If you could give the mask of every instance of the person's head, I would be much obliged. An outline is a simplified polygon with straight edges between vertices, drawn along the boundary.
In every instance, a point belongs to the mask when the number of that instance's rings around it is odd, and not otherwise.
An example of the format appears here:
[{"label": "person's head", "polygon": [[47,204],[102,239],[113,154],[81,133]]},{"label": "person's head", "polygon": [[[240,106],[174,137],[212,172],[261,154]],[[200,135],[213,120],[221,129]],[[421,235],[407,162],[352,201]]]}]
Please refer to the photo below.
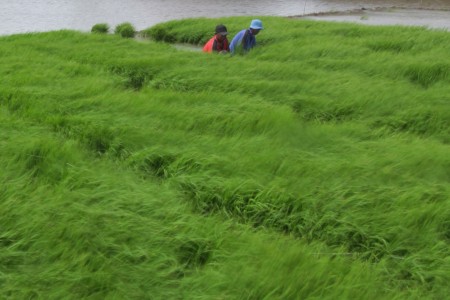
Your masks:
[{"label": "person's head", "polygon": [[221,25],[217,25],[215,29],[215,34],[218,40],[221,41],[225,39],[228,34],[227,29],[224,25],[220,24]]},{"label": "person's head", "polygon": [[253,19],[255,20],[252,20],[250,25],[250,29],[253,35],[255,35],[259,33],[263,28],[262,21],[258,19]]}]

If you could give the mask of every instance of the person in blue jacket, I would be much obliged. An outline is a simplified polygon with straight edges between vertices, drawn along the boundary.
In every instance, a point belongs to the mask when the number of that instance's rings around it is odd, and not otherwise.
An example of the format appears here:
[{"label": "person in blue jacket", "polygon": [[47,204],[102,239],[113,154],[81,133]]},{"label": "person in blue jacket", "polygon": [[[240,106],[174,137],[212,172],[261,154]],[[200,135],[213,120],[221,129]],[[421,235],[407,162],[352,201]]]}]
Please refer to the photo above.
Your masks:
[{"label": "person in blue jacket", "polygon": [[258,19],[251,20],[250,28],[242,30],[235,35],[230,44],[230,51],[233,55],[237,52],[247,52],[251,49],[256,45],[256,40],[255,36],[263,29],[262,21]]}]

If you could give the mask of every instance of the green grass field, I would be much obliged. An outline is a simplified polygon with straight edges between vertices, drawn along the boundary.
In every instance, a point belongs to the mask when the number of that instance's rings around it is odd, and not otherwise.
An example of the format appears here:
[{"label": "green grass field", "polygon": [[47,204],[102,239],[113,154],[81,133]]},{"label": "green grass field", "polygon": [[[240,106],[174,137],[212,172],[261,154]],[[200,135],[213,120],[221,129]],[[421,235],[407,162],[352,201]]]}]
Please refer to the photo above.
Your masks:
[{"label": "green grass field", "polygon": [[117,36],[66,31],[0,36],[0,299],[445,299],[450,293],[450,105],[450,32],[410,27],[366,27],[359,25],[319,22],[273,17],[261,17],[266,28],[257,36],[258,46],[245,56],[214,55],[181,50],[161,41],[198,44],[208,41],[217,22],[226,24],[231,36],[247,26],[251,18],[236,17],[223,19],[190,19],[164,23],[145,30],[154,41],[138,41]]}]

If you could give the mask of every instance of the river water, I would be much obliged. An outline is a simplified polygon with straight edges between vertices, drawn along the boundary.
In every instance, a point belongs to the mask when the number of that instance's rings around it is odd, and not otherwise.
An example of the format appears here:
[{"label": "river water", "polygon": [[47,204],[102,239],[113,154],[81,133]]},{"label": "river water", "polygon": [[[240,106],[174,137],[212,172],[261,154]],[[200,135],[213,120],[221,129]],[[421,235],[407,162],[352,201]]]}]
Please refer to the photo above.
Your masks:
[{"label": "river water", "polygon": [[[348,0],[232,0],[219,1],[207,0],[69,0],[0,0],[0,35],[5,35],[19,33],[69,29],[88,31],[95,23],[107,23],[113,28],[118,24],[124,22],[131,22],[137,30],[141,30],[161,22],[176,19],[192,17],[256,16],[272,15],[277,16],[299,16],[317,13],[321,13],[385,7],[392,7],[405,8],[423,13],[423,17],[427,18],[427,13],[433,10],[444,10],[444,18],[448,18],[450,23],[450,0],[364,0],[360,1]],[[433,15],[428,15],[430,22],[433,22]],[[415,18],[409,20],[414,26]]]}]

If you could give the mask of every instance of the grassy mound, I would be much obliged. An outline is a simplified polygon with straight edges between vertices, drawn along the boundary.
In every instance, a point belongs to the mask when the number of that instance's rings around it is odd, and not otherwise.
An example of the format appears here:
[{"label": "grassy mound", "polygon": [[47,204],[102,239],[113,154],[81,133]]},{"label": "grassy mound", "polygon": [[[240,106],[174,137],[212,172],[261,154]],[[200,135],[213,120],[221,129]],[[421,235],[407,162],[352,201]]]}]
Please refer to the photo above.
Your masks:
[{"label": "grassy mound", "polygon": [[118,24],[115,28],[115,34],[117,34],[125,38],[133,38],[135,35],[135,30],[134,26],[130,23],[129,22],[125,22],[125,23]]},{"label": "grassy mound", "polygon": [[[258,46],[247,55],[230,57],[179,50],[165,43],[143,43],[113,35],[102,35],[65,31],[0,37],[0,186],[0,293],[10,299],[57,299],[307,299],[443,299],[447,296],[450,277],[449,129],[450,111],[450,45],[448,32],[402,27],[372,27],[265,17],[265,29],[257,36]],[[200,44],[208,39],[216,23],[225,23],[231,36],[248,25],[249,18],[220,19],[192,19],[160,24],[145,31],[156,40]]]},{"label": "grassy mound", "polygon": [[94,25],[91,30],[92,33],[107,34],[109,30],[109,25],[106,23],[98,23]]}]

